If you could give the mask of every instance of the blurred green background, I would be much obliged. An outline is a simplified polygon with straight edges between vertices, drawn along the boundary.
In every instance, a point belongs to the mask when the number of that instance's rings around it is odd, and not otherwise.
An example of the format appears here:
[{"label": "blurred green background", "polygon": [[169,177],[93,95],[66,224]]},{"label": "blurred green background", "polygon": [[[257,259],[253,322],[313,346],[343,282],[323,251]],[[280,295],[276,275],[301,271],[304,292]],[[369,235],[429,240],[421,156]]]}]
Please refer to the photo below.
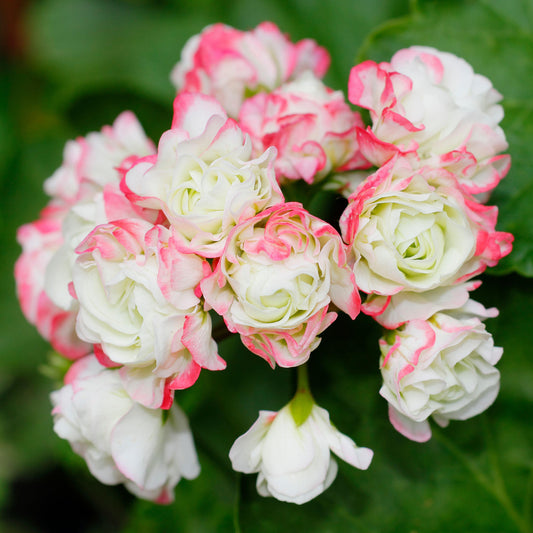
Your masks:
[{"label": "blurred green background", "polygon": [[[533,143],[533,2],[529,0],[438,1],[376,0],[372,2],[352,0],[122,0],[9,0],[0,4],[1,55],[0,86],[0,292],[0,530],[4,533],[208,532],[283,532],[287,531],[377,533],[532,533],[533,492],[533,365],[531,351],[533,248],[533,179],[530,160]],[[50,349],[21,315],[14,293],[13,264],[20,251],[15,239],[16,227],[36,219],[46,200],[41,183],[60,165],[65,141],[111,123],[123,109],[132,109],[154,141],[170,126],[173,92],[168,76],[186,40],[208,24],[219,21],[247,30],[264,20],[274,21],[295,40],[312,37],[332,53],[332,66],[326,81],[333,88],[345,90],[350,67],[361,59],[388,60],[396,49],[414,44],[430,45],[464,56],[478,72],[488,76],[505,98],[505,127],[514,166],[490,200],[501,208],[499,227],[516,235],[514,252],[483,278],[483,285],[474,298],[500,309],[500,317],[486,322],[498,345],[503,346],[501,395],[488,412],[467,422],[455,422],[424,445],[413,443],[396,433],[388,422],[386,402],[378,395],[380,380],[377,369],[379,328],[365,317],[338,320],[325,334],[311,361],[311,383],[317,402],[329,410],[336,427],[376,453],[370,469],[364,473],[341,463],[335,485],[314,501],[299,507],[259,497],[255,491],[255,476],[239,476],[231,471],[227,453],[234,439],[250,426],[260,409],[280,409],[292,395],[293,377],[287,369],[272,370],[257,357],[245,352],[235,338],[221,343],[221,355],[229,362],[226,372],[202,374],[196,386],[176,396],[189,415],[203,470],[197,480],[179,482],[174,505],[162,507],[135,499],[120,487],[105,487],[90,477],[83,462],[53,433],[48,394],[55,385],[40,372]]]}]

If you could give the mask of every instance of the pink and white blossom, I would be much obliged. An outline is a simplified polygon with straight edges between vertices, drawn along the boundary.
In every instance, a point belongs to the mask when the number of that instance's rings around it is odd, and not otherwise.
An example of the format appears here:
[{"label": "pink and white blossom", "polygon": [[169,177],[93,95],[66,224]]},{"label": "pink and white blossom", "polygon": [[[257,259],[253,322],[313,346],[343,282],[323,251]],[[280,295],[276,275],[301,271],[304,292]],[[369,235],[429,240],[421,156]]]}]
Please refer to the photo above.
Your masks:
[{"label": "pink and white blossom", "polygon": [[334,227],[309,214],[299,203],[287,203],[268,209],[251,219],[243,221],[233,229],[212,275],[202,281],[201,286],[206,302],[223,317],[229,330],[240,333],[244,344],[253,352],[263,357],[272,365],[276,363],[284,367],[296,366],[306,361],[310,353],[319,343],[318,335],[338,316],[328,310],[331,302],[353,318],[359,313],[360,300],[353,274],[347,266],[345,248]]},{"label": "pink and white blossom", "polygon": [[509,170],[510,160],[508,155],[498,155],[508,147],[505,136],[499,125],[504,111],[499,103],[501,96],[486,77],[476,73],[466,61],[452,54],[427,47],[415,46],[397,52],[389,63],[363,62],[352,69],[349,82],[349,101],[371,111],[372,126],[365,130],[359,130],[358,140],[363,154],[377,166],[382,166],[394,153],[408,154],[421,165],[438,165],[456,172],[462,187],[469,193],[479,193],[493,189]]},{"label": "pink and white blossom", "polygon": [[147,408],[136,402],[127,394],[118,371],[102,367],[94,356],[90,355],[76,362],[65,376],[65,386],[51,394],[53,406],[54,430],[60,437],[69,441],[74,451],[84,458],[91,473],[102,483],[112,485],[123,483],[128,490],[139,497],[164,504],[172,502],[174,498],[173,490],[182,477],[192,479],[199,475],[200,467],[186,415],[175,403],[169,411]]},{"label": "pink and white blossom", "polygon": [[371,316],[380,324],[388,329],[396,329],[406,322],[414,320],[426,320],[439,311],[452,310],[463,307],[469,300],[470,292],[481,285],[481,281],[470,281],[451,285],[440,286],[424,292],[404,291],[391,295],[370,294],[362,306],[362,311]]},{"label": "pink and white blossom", "polygon": [[23,225],[17,230],[17,239],[22,248],[22,252],[15,264],[15,276],[17,296],[24,316],[31,324],[35,325],[41,336],[50,343],[57,352],[71,359],[75,359],[89,353],[91,346],[80,340],[75,333],[76,308],[65,310],[52,303],[45,290],[45,272],[52,258],[62,244],[61,224],[66,214],[68,207],[51,203],[41,212],[40,217],[37,221]]},{"label": "pink and white blossom", "polygon": [[408,322],[396,330],[388,332],[380,341],[381,356],[380,365],[384,383],[379,393],[389,402],[389,416],[392,424],[400,433],[413,440],[422,442],[432,437],[428,419],[432,417],[439,425],[444,426],[451,420],[465,420],[482,412],[494,402],[499,390],[500,375],[495,366],[502,354],[502,349],[495,346],[481,319],[498,314],[495,309],[486,310],[476,302],[469,301],[462,309],[437,313],[428,320],[415,320]]},{"label": "pink and white blossom", "polygon": [[92,132],[66,144],[63,165],[45,183],[45,190],[56,198],[56,202],[68,206],[64,213],[61,223],[62,244],[52,256],[46,268],[44,284],[48,298],[57,306],[65,311],[70,311],[78,307],[68,289],[72,279],[71,269],[76,259],[75,249],[80,243],[96,226],[113,220],[135,217],[157,220],[157,213],[146,213],[130,203],[119,189],[120,182],[123,175],[136,159],[153,153],[155,149],[152,142],[146,137],[142,128],[133,113],[125,112],[118,116],[112,126],[104,126],[101,132]]},{"label": "pink and white blossom", "polygon": [[183,49],[180,61],[174,68],[171,74],[171,79],[178,91],[201,92],[215,97],[224,107],[230,116],[237,117],[243,101],[250,95],[264,91],[271,91],[282,84],[295,78],[303,72],[310,70],[318,77],[323,77],[328,68],[330,61],[328,52],[309,38],[293,44],[273,23],[263,22],[251,31],[244,32],[220,23],[206,27],[201,33],[190,38]]},{"label": "pink and white blossom", "polygon": [[324,409],[314,404],[306,420],[296,423],[289,404],[276,413],[271,411],[260,411],[258,419],[247,432],[236,440],[229,453],[234,470],[245,473],[258,473],[257,490],[261,496],[272,496],[279,500],[299,504],[306,503],[326,490],[336,477],[338,466],[331,452],[356,468],[367,470],[374,454],[371,449],[356,446],[353,440],[338,431],[329,420],[329,413]]},{"label": "pink and white blossom", "polygon": [[340,220],[343,237],[350,246],[354,256],[354,271],[359,288],[367,293],[391,296],[403,291],[423,292],[464,281],[483,271],[488,266],[492,266],[511,251],[512,235],[495,230],[497,208],[480,204],[459,190],[455,177],[444,169],[425,167],[415,170],[405,158],[393,158],[365,181],[349,199],[349,204]]},{"label": "pink and white blossom", "polygon": [[334,91],[325,86],[318,78],[308,71],[299,76],[296,80],[285,84],[271,93],[260,93],[246,100],[241,109],[239,116],[239,124],[251,136],[255,152],[260,154],[270,146],[275,146],[279,152],[274,164],[278,181],[302,179],[309,183],[317,182],[333,171],[341,171],[368,166],[368,162],[360,155],[356,137],[356,127],[363,128],[363,122],[359,113],[353,112],[346,102],[341,91]]},{"label": "pink and white blossom", "polygon": [[276,149],[270,148],[256,158],[253,158],[251,141],[234,120],[228,119],[224,111],[214,99],[201,94],[184,93],[177,96],[174,105],[175,113],[172,129],[163,134],[159,144],[157,157],[151,157],[137,163],[127,172],[124,185],[128,190],[127,194],[135,204],[143,207],[162,210],[173,227],[180,249],[187,253],[195,253],[208,257],[215,257],[221,254],[228,234],[235,225],[272,205],[282,202],[283,198],[272,167]]},{"label": "pink and white blossom", "polygon": [[210,270],[204,259],[192,254],[182,254],[176,250],[170,230],[162,226],[152,226],[149,222],[138,219],[128,219],[96,227],[77,249],[79,256],[73,268],[73,290],[79,303],[77,331],[80,338],[97,346],[96,354],[104,364],[111,366],[125,365],[122,373],[126,388],[134,399],[150,407],[168,406],[171,391],[191,386],[197,379],[201,369],[219,370],[225,367],[225,362],[217,355],[217,346],[211,336],[211,318],[205,310],[196,289],[199,283]]},{"label": "pink and white blossom", "polygon": [[120,114],[111,126],[104,126],[100,132],[92,132],[73,141],[67,142],[64,151],[62,164],[44,184],[45,191],[52,197],[61,200],[70,205],[93,196],[97,192],[102,190],[108,183],[119,183],[120,179],[117,170],[125,159],[132,157],[143,157],[153,153],[155,149],[154,145],[146,136],[142,127],[133,113],[127,111]]}]

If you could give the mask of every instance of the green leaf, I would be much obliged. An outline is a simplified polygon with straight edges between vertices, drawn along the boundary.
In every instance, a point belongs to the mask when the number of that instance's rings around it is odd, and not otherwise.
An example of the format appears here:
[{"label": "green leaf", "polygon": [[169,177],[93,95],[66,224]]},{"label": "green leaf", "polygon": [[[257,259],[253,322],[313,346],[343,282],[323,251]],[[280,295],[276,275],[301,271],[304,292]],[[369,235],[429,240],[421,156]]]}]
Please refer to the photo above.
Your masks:
[{"label": "green leaf", "polygon": [[511,170],[494,192],[491,201],[500,207],[499,228],[515,234],[514,252],[503,260],[495,272],[501,273],[513,271],[533,277],[533,225],[529,224],[533,194],[530,159],[530,148],[533,142],[533,131],[531,116],[533,109],[533,97],[531,90],[533,75],[533,3],[521,0],[509,0],[504,3],[494,0],[441,2],[415,2],[411,16],[385,25],[371,34],[361,52],[361,57],[387,62],[398,49],[414,45],[426,45],[454,53],[471,63],[475,71],[488,77],[504,97],[503,103],[506,115],[502,125],[510,145],[509,151],[513,162]]}]

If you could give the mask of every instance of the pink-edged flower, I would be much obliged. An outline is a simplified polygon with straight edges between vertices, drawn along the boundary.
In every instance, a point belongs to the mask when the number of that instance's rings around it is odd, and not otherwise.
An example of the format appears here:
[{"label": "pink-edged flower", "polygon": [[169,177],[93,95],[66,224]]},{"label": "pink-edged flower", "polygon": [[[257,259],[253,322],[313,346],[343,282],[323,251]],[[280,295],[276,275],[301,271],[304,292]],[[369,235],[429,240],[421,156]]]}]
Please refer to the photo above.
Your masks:
[{"label": "pink-edged flower", "polygon": [[117,170],[125,159],[132,157],[142,157],[154,153],[155,148],[153,144],[146,136],[142,127],[133,113],[128,111],[120,114],[111,126],[104,126],[100,132],[92,132],[84,137],[80,137],[74,141],[67,142],[64,151],[62,164],[44,184],[45,191],[52,197],[59,199],[69,204],[73,204],[88,197],[92,197],[97,191],[101,191],[107,183],[118,183],[120,179]]},{"label": "pink-edged flower", "polygon": [[175,112],[172,129],[163,134],[159,144],[157,157],[139,161],[126,175],[125,182],[129,196],[135,204],[149,208],[162,210],[173,227],[181,250],[188,253],[196,253],[209,258],[221,255],[227,236],[232,228],[241,221],[250,218],[267,207],[282,202],[283,198],[272,167],[276,149],[270,148],[255,159],[252,155],[252,146],[249,138],[233,119],[228,119],[224,111],[213,98],[201,94],[183,93],[177,96],[174,105]]},{"label": "pink-edged flower", "polygon": [[73,268],[73,290],[79,303],[77,331],[80,338],[97,346],[96,354],[104,364],[111,366],[123,365],[122,373],[126,388],[134,399],[150,407],[165,406],[172,402],[171,391],[191,386],[197,379],[201,368],[220,371],[226,364],[217,354],[217,346],[211,336],[211,318],[205,310],[197,292],[197,285],[210,270],[204,259],[192,254],[182,254],[176,250],[170,230],[162,226],[152,226],[149,222],[138,219],[128,219],[96,227],[77,249],[79,256]]},{"label": "pink-edged flower", "polygon": [[319,77],[323,77],[329,66],[330,60],[328,52],[309,38],[293,44],[273,23],[263,22],[251,31],[244,32],[220,23],[206,27],[201,33],[190,38],[183,49],[180,61],[174,68],[171,74],[171,80],[179,91],[200,92],[214,96],[224,107],[230,116],[237,117],[242,103],[249,95],[264,91],[271,91],[282,84],[297,77],[300,73],[309,70]]},{"label": "pink-edged flower", "polygon": [[75,249],[80,243],[97,225],[120,219],[132,217],[145,218],[153,221],[157,220],[157,213],[147,213],[140,208],[130,203],[119,188],[122,177],[128,168],[138,159],[154,152],[155,148],[150,140],[146,137],[140,124],[131,112],[123,112],[115,121],[112,126],[104,126],[101,132],[93,132],[74,141],[69,141],[66,146],[63,164],[45,183],[45,190],[56,198],[55,202],[64,204],[70,208],[64,212],[61,224],[62,244],[52,256],[46,269],[44,285],[48,297],[56,306],[68,312],[78,307],[69,290],[69,285],[72,280],[71,270],[76,258]]},{"label": "pink-edged flower", "polygon": [[353,440],[338,431],[329,420],[329,412],[313,403],[304,420],[296,420],[290,403],[278,412],[260,411],[258,419],[247,432],[236,440],[229,453],[233,469],[245,473],[258,473],[257,490],[261,496],[272,496],[279,500],[303,505],[326,490],[336,478],[338,466],[331,452],[356,468],[367,470],[374,454],[371,449],[356,446]]},{"label": "pink-edged flower", "polygon": [[260,93],[245,101],[239,115],[239,124],[251,136],[255,151],[261,153],[270,146],[275,146],[279,152],[274,164],[277,177],[279,181],[301,179],[309,183],[319,181],[332,171],[359,168],[368,164],[359,151],[356,138],[356,127],[363,128],[363,121],[359,114],[351,110],[341,91],[333,91],[326,86],[308,70],[292,82],[283,85],[271,93]]},{"label": "pink-edged flower", "polygon": [[90,355],[75,362],[65,377],[65,386],[51,394],[53,406],[54,430],[60,437],[69,441],[74,451],[84,458],[91,473],[102,483],[112,485],[123,483],[128,490],[139,497],[161,503],[171,503],[174,498],[174,489],[181,478],[192,479],[199,475],[200,467],[186,415],[175,403],[169,411],[147,408],[136,402],[127,394],[118,371],[102,367],[94,356]]},{"label": "pink-edged flower", "polygon": [[494,402],[499,390],[499,372],[494,366],[501,357],[502,349],[494,346],[492,337],[481,320],[486,317],[498,315],[496,309],[485,310],[478,302],[469,301],[462,309],[437,313],[428,320],[415,320],[408,322],[396,330],[388,332],[380,341],[381,357],[380,363],[383,383],[380,393],[389,403],[389,416],[394,428],[410,439],[421,442],[427,441],[431,436],[428,418],[432,417],[439,425],[444,426],[451,420],[465,420],[482,412]]},{"label": "pink-edged flower", "polygon": [[31,324],[35,325],[43,338],[50,342],[53,348],[63,355],[71,359],[75,359],[88,353],[91,347],[76,336],[75,331],[76,309],[64,310],[53,303],[45,292],[45,271],[53,256],[62,244],[61,224],[68,210],[67,206],[51,203],[41,212],[40,217],[37,221],[23,225],[17,230],[17,239],[22,248],[22,253],[17,260],[15,266],[15,276],[17,295],[24,316]]},{"label": "pink-edged flower", "polygon": [[245,345],[253,352],[263,357],[272,365],[276,363],[284,367],[299,365],[307,360],[310,353],[319,343],[318,335],[336,318],[336,313],[327,311],[331,302],[353,318],[359,313],[360,300],[353,274],[347,266],[345,249],[339,235],[333,227],[310,214],[297,202],[272,207],[235,227],[228,238],[224,252],[220,258],[212,275],[202,281],[201,286],[206,302],[222,315],[230,331],[239,333]]},{"label": "pink-edged flower", "polygon": [[452,310],[463,307],[469,300],[469,293],[481,285],[481,281],[470,281],[451,285],[446,285],[422,292],[404,291],[391,295],[370,294],[362,306],[362,311],[371,316],[380,324],[388,329],[396,329],[406,322],[414,320],[426,320],[439,311]]},{"label": "pink-edged flower", "polygon": [[359,288],[365,292],[391,296],[403,291],[423,292],[464,281],[481,272],[488,266],[493,266],[511,250],[512,234],[495,231],[497,208],[480,204],[461,192],[454,176],[444,169],[425,167],[415,170],[405,158],[393,158],[360,186],[352,196],[340,222],[343,236],[354,254],[354,271]]},{"label": "pink-edged flower", "polygon": [[372,126],[359,132],[360,147],[364,155],[378,167],[396,153],[409,154],[422,165],[429,164],[447,167],[456,173],[462,186],[470,193],[479,193],[493,189],[509,170],[510,160],[509,155],[498,155],[508,147],[505,136],[498,124],[503,116],[503,109],[498,103],[502,98],[486,77],[475,73],[466,61],[452,54],[427,47],[414,46],[397,52],[389,63],[363,62],[352,69],[349,82],[349,101],[371,111]]},{"label": "pink-edged flower", "polygon": [[77,309],[77,302],[69,288],[72,281],[72,270],[77,257],[76,248],[95,227],[112,221],[133,218],[145,219],[151,222],[157,222],[160,218],[158,212],[141,209],[132,204],[119,189],[119,182],[107,184],[102,191],[96,192],[92,197],[88,197],[72,205],[65,213],[61,224],[62,244],[52,256],[46,268],[44,283],[44,288],[49,299],[56,305],[64,310],[70,310]]}]

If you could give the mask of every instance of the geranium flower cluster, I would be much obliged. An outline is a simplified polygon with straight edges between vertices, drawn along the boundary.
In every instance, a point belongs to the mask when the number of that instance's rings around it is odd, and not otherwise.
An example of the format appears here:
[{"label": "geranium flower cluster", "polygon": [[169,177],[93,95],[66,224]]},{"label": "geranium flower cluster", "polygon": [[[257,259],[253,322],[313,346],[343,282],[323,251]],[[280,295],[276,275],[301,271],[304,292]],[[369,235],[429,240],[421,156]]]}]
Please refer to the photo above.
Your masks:
[{"label": "geranium flower cluster", "polygon": [[[298,504],[311,500],[332,484],[338,469],[332,453],[361,470],[369,467],[373,453],[336,429],[311,394],[305,366],[325,331],[341,311],[356,320],[361,310],[384,326],[381,350],[382,395],[388,403],[390,420],[397,430],[415,441],[430,439],[430,416],[440,425],[479,414],[495,400],[500,382],[496,364],[503,350],[496,348],[482,320],[498,313],[470,299],[470,294],[480,283],[472,279],[511,251],[512,235],[496,231],[497,208],[486,204],[492,191],[509,168],[499,95],[488,80],[455,55],[417,46],[397,52],[389,63],[365,62],[352,68],[348,88],[349,102],[371,112],[368,126],[340,92],[327,87],[321,79],[329,66],[329,53],[310,39],[292,43],[275,25],[265,22],[247,33],[217,23],[190,39],[171,75],[177,90],[171,126],[154,146],[131,111],[122,113],[112,125],[67,143],[60,168],[43,185],[50,199],[37,221],[21,227],[17,236],[23,250],[14,270],[22,312],[59,354],[73,361],[61,389],[52,393],[54,428],[85,459],[92,474],[105,484],[123,483],[134,495],[162,503],[170,502],[179,479],[197,477],[200,468],[186,414],[177,406],[176,392],[195,385],[201,371],[220,371],[226,367],[213,332],[212,317],[221,316],[229,333],[238,334],[246,348],[275,367],[298,367],[298,388],[293,398],[277,412],[263,411],[249,430],[237,439],[228,454],[234,470],[256,474],[259,494]],[[284,189],[297,179],[316,190],[337,188],[348,204],[339,220],[325,221],[311,214],[302,203],[285,201]]]}]

